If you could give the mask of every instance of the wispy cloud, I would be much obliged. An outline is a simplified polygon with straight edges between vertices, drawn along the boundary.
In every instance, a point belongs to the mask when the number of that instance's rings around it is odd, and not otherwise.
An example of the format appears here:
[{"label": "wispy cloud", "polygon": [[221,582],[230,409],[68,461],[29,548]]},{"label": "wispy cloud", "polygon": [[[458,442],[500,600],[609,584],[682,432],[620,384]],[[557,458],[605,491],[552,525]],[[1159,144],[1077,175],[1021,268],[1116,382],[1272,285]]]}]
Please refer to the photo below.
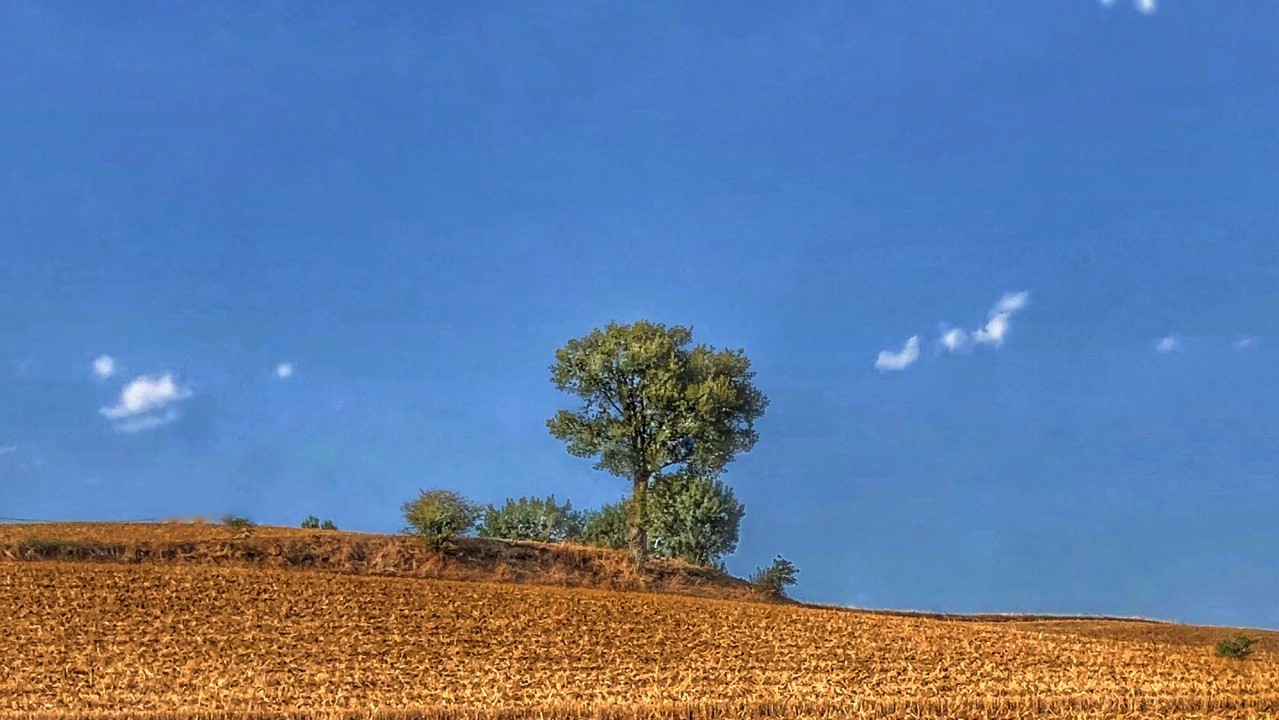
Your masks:
[{"label": "wispy cloud", "polygon": [[175,421],[180,417],[180,413],[175,409],[170,408],[164,412],[139,416],[114,423],[115,431],[122,433],[134,433],[163,426]]},{"label": "wispy cloud", "polygon": [[108,355],[103,354],[97,357],[92,364],[92,369],[95,375],[101,379],[107,379],[116,373],[116,363],[115,359]]},{"label": "wispy cloud", "polygon": [[1242,350],[1254,347],[1257,343],[1257,339],[1254,337],[1246,337],[1242,338],[1238,338],[1232,342],[1232,347],[1237,350]]},{"label": "wispy cloud", "polygon": [[[1133,5],[1139,12],[1148,15],[1152,14],[1158,10],[1158,4],[1157,0],[1134,0]],[[1108,7],[1114,5],[1114,0],[1100,0],[1101,4]]]},{"label": "wispy cloud", "polygon": [[286,379],[292,376],[294,372],[294,366],[288,362],[283,362],[278,364],[275,371],[278,378]]},{"label": "wispy cloud", "polygon": [[939,343],[946,349],[954,354],[965,350],[972,345],[989,345],[997,347],[1001,346],[1010,329],[1012,317],[1026,307],[1029,302],[1029,291],[1006,292],[996,303],[989,312],[986,324],[979,328],[968,332],[958,328],[950,328],[940,336]]},{"label": "wispy cloud", "polygon": [[1159,339],[1155,343],[1155,350],[1160,353],[1167,354],[1180,351],[1182,348],[1182,344],[1180,340],[1172,335],[1169,335]]},{"label": "wispy cloud", "polygon": [[18,449],[18,446],[14,444],[6,444],[4,445],[0,445],[0,455],[4,455],[14,453],[16,453]]},{"label": "wispy cloud", "polygon": [[114,424],[116,430],[122,432],[135,432],[160,426],[175,421],[180,415],[174,404],[191,396],[191,390],[176,383],[171,372],[157,376],[139,376],[127,384],[120,392],[116,404],[99,409],[100,413]]},{"label": "wispy cloud", "polygon": [[919,336],[915,335],[908,339],[902,349],[897,352],[886,350],[879,352],[874,366],[882,372],[903,370],[915,362],[919,356]]}]

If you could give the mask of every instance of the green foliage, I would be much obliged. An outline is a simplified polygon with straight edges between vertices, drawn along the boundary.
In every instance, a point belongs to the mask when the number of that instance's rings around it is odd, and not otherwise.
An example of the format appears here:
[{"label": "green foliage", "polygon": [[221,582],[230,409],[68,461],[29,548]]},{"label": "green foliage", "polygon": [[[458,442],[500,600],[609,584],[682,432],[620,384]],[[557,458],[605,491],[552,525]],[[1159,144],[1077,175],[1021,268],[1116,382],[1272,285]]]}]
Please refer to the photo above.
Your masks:
[{"label": "green foliage", "polygon": [[408,525],[402,531],[415,534],[431,548],[440,549],[449,544],[459,535],[472,528],[482,512],[482,508],[470,502],[456,492],[439,488],[421,491],[416,499],[404,503],[402,509]]},{"label": "green foliage", "polygon": [[578,540],[584,544],[614,549],[620,549],[627,546],[627,522],[630,500],[604,504],[599,510],[587,510],[582,516],[582,528]]},{"label": "green foliage", "polygon": [[594,467],[632,480],[632,517],[628,518],[630,544],[638,562],[647,550],[646,495],[654,476],[670,468],[698,471],[714,477],[739,453],[750,451],[758,438],[753,422],[762,415],[769,401],[751,382],[754,375],[742,350],[716,350],[704,345],[691,346],[691,329],[640,320],[628,325],[609,324],[579,339],[570,340],[556,352],[556,362],[551,367],[551,380],[558,389],[580,397],[583,403],[577,411],[561,410],[546,423],[553,436],[565,442],[571,455],[598,458]]},{"label": "green foliage", "polygon": [[302,521],[301,528],[306,529],[313,529],[336,530],[338,529],[331,519],[325,519],[322,524],[320,520],[317,516],[311,515]]},{"label": "green foliage", "polygon": [[1252,652],[1251,646],[1257,641],[1242,634],[1236,634],[1235,636],[1218,641],[1215,645],[1216,655],[1242,659]]},{"label": "green foliage", "polygon": [[720,480],[687,471],[658,477],[648,497],[648,514],[655,553],[660,555],[679,557],[696,564],[723,568],[722,557],[736,551],[741,521],[745,513],[745,506],[737,501],[731,488]]},{"label": "green foliage", "polygon": [[749,579],[750,584],[760,591],[777,598],[785,597],[785,587],[796,583],[795,575],[799,571],[790,561],[786,560],[779,555],[769,566],[757,570]]},{"label": "green foliage", "polygon": [[221,518],[221,522],[233,536],[239,539],[243,539],[251,536],[253,527],[256,525],[247,518],[234,516],[230,514],[226,514]]},{"label": "green foliage", "polygon": [[521,497],[518,501],[508,498],[501,509],[490,504],[486,508],[478,530],[479,537],[500,538],[516,540],[535,540],[545,542],[556,542],[577,538],[581,531],[582,519],[580,513],[573,510],[569,501],[559,506],[552,495],[544,499]]}]

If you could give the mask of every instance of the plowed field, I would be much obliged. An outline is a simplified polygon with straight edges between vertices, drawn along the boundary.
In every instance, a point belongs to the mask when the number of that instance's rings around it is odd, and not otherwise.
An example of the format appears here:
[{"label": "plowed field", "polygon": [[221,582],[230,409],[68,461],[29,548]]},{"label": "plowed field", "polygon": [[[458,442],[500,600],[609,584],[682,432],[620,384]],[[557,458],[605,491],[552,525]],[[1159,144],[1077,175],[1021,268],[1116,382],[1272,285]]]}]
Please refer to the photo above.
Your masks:
[{"label": "plowed field", "polygon": [[1112,621],[960,622],[664,594],[344,574],[303,570],[170,564],[41,561],[0,561],[0,712],[45,712],[61,718],[105,711],[162,711],[177,719],[213,711],[424,710],[422,717],[569,717],[1043,717],[1279,717],[1279,633],[1260,632],[1256,653],[1241,661],[1214,656],[1210,642],[1229,633],[1226,629]]}]

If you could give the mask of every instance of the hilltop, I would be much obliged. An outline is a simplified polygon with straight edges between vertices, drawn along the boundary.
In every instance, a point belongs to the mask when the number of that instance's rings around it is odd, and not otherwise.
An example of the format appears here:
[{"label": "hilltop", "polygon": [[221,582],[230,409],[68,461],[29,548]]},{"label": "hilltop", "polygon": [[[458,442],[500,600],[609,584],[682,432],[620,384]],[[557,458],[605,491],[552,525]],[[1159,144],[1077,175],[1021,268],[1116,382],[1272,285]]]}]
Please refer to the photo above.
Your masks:
[{"label": "hilltop", "polygon": [[547,543],[472,537],[458,537],[454,545],[439,552],[427,549],[414,536],[255,525],[242,535],[226,525],[197,520],[193,522],[56,522],[0,525],[0,556],[14,560],[68,560],[101,562],[230,565],[276,569],[293,568],[371,575],[471,581],[488,581],[601,589],[668,592],[714,598],[769,601],[743,580],[719,571],[670,558],[649,557],[642,572],[637,571],[624,552],[569,543]]},{"label": "hilltop", "polygon": [[232,717],[218,713],[344,711],[351,717],[459,718],[530,718],[771,717],[818,718],[960,717],[989,720],[1019,717],[1178,717],[1259,718],[1279,715],[1279,632],[1248,631],[1261,642],[1245,660],[1216,657],[1210,644],[1230,631],[1143,620],[916,614],[761,601],[743,580],[663,559],[636,576],[623,551],[463,538],[454,549],[437,557],[405,536],[258,526],[239,539],[225,526],[208,524],[51,523],[0,528],[0,717],[78,718],[110,713],[175,720]]}]

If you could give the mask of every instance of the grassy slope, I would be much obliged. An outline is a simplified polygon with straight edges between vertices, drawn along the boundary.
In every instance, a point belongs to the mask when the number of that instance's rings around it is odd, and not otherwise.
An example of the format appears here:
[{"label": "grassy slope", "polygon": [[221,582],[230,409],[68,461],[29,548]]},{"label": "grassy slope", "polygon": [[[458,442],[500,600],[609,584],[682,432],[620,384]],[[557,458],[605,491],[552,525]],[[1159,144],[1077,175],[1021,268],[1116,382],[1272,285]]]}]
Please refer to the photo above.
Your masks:
[{"label": "grassy slope", "polygon": [[[858,698],[914,703],[917,711],[993,718],[1017,711],[1122,717],[1103,703],[1125,703],[1135,716],[1213,707],[1212,717],[1262,717],[1279,709],[1279,632],[1249,632],[1262,640],[1253,656],[1242,662],[1212,656],[1211,643],[1229,631],[1148,621],[928,616],[755,602],[740,580],[674,563],[657,563],[654,576],[636,577],[621,552],[535,544],[465,541],[445,559],[431,555],[403,537],[263,527],[241,544],[218,525],[78,523],[0,527],[0,556],[18,558],[58,552],[137,562],[0,562],[0,710],[47,711],[223,709],[401,708],[442,705],[466,708],[645,706],[652,703],[813,702],[811,717],[831,717],[822,707],[851,708]],[[621,592],[646,587],[680,594]],[[297,566],[343,571],[299,572]]]}]

